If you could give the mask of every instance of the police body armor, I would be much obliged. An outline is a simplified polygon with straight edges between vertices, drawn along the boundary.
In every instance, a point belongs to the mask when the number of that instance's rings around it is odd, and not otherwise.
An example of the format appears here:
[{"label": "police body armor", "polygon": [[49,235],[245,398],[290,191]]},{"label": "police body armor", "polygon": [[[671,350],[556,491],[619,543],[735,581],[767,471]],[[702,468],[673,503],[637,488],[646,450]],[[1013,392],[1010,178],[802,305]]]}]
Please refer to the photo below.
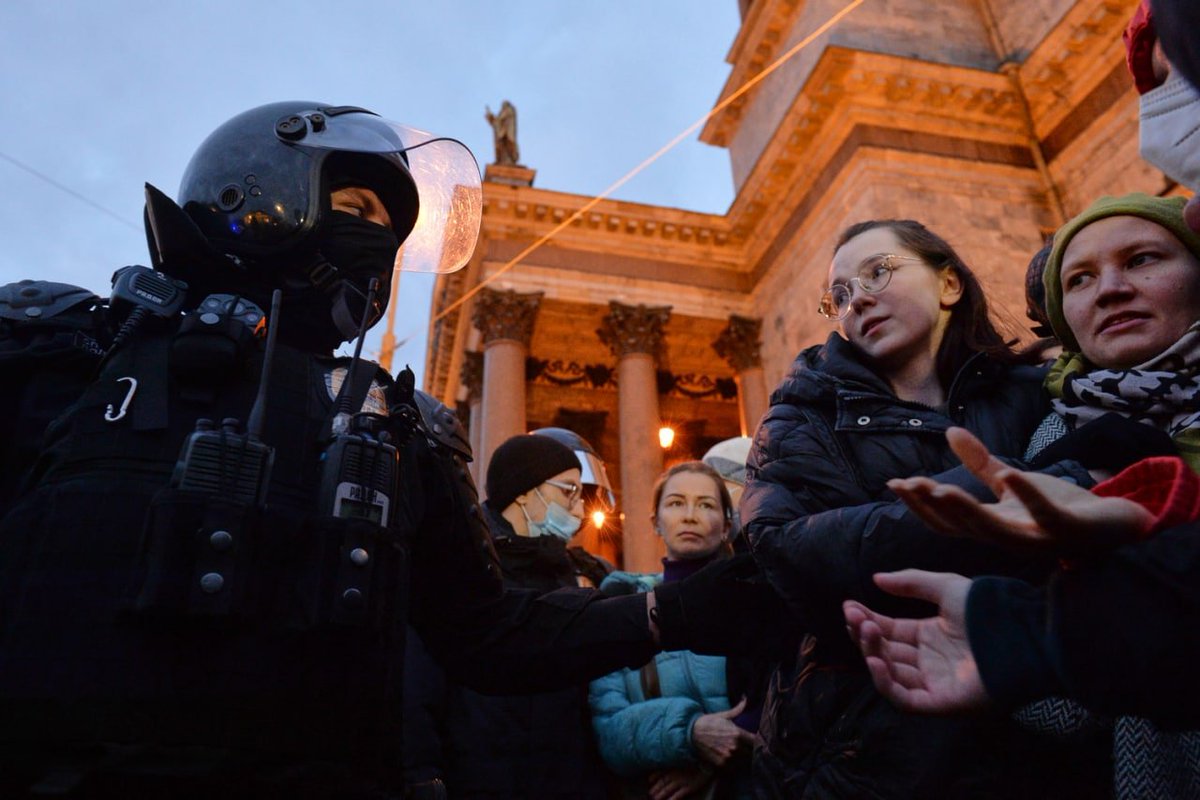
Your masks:
[{"label": "police body armor", "polygon": [[[208,748],[285,760],[319,760],[357,767],[374,779],[399,764],[400,690],[407,580],[406,538],[426,494],[421,481],[442,479],[453,463],[425,433],[410,382],[399,386],[374,365],[363,362],[386,406],[373,423],[396,450],[386,513],[333,514],[322,486],[335,411],[330,382],[349,359],[322,358],[279,344],[271,370],[261,442],[274,451],[261,498],[231,477],[245,453],[244,423],[255,400],[264,354],[264,342],[229,323],[217,351],[196,338],[196,314],[150,323],[107,357],[96,380],[50,430],[34,486],[0,525],[0,750],[22,747],[39,752],[72,743],[123,743]],[[200,433],[218,444],[207,481],[180,480],[181,456]],[[205,360],[218,351],[224,360],[216,370]]]}]

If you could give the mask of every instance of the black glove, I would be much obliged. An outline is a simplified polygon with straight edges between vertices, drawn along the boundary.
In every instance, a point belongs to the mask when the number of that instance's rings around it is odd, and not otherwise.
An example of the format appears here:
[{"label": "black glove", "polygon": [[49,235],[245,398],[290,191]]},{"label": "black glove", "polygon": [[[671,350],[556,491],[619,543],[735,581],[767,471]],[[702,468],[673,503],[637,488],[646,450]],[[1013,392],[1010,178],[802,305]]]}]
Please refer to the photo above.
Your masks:
[{"label": "black glove", "polygon": [[656,615],[662,650],[689,650],[697,653],[716,655],[739,655],[751,651],[761,651],[782,639],[790,617],[782,601],[763,577],[751,554],[739,554],[713,563],[684,580],[655,587]]},{"label": "black glove", "polygon": [[1038,454],[1031,463],[1033,469],[1041,469],[1060,461],[1075,460],[1088,469],[1099,469],[1115,474],[1137,461],[1154,456],[1177,456],[1178,452],[1171,438],[1163,431],[1116,413],[1108,413],[1060,438]]}]

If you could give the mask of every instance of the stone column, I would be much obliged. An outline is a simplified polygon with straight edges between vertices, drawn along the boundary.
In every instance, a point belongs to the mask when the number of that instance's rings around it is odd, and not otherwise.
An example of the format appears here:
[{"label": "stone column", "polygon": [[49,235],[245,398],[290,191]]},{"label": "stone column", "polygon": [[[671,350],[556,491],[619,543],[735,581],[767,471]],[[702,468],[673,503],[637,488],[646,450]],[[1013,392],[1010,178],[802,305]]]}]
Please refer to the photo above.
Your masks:
[{"label": "stone column", "polygon": [[537,313],[543,293],[518,294],[514,291],[499,291],[484,288],[475,299],[473,321],[482,334],[483,358],[480,447],[478,473],[483,476],[492,453],[505,440],[526,430],[525,362]]},{"label": "stone column", "polygon": [[670,307],[630,306],[610,301],[610,310],[597,333],[618,360],[617,371],[622,510],[625,516],[623,523],[623,568],[630,571],[653,572],[660,570],[660,560],[664,552],[662,540],[654,532],[650,519],[653,503],[652,487],[663,468],[663,459],[657,433],[661,423],[658,406],[656,367],[665,328],[670,316]]},{"label": "stone column", "polygon": [[466,403],[468,410],[468,421],[469,441],[474,458],[470,467],[473,478],[477,486],[482,486],[486,471],[486,466],[481,460],[481,435],[483,426],[482,413],[483,353],[475,351],[466,351],[461,367],[460,379],[467,392]]},{"label": "stone column", "polygon": [[737,386],[742,435],[752,436],[758,424],[768,407],[768,398],[761,358],[761,320],[731,315],[727,326],[712,344],[715,351],[735,370]]}]

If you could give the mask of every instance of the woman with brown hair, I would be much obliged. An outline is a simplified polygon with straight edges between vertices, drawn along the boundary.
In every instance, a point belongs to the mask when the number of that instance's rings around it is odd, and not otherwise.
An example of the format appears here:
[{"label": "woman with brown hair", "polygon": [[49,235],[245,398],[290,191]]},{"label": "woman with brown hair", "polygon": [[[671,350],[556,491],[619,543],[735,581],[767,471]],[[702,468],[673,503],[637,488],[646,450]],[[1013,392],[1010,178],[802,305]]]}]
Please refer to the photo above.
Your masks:
[{"label": "woman with brown hair", "polygon": [[[979,281],[948,242],[913,220],[874,220],[850,226],[839,238],[818,312],[841,325],[823,345],[803,351],[777,391],[754,439],[741,514],[758,563],[805,633],[773,676],[761,726],[762,745],[755,757],[755,782],[761,795],[796,797],[893,797],[1012,796],[1016,774],[1003,759],[1017,756],[1022,735],[1007,721],[944,720],[911,717],[895,709],[875,691],[860,653],[845,633],[840,604],[848,598],[885,602],[870,581],[873,572],[893,568],[940,565],[959,571],[1041,576],[1052,566],[1046,559],[1015,556],[979,543],[946,540],[926,528],[886,489],[889,478],[940,474],[959,466],[943,435],[952,424],[970,429],[1000,455],[1018,457],[1048,409],[1036,352],[1017,352],[993,324]],[[952,474],[970,480],[961,468]]]},{"label": "woman with brown hair", "polygon": [[[746,699],[731,700],[726,658],[680,651],[662,653],[639,670],[623,669],[592,682],[589,696],[600,753],[611,770],[622,778],[621,796],[657,799],[698,797],[730,797],[750,797],[748,757],[758,714],[746,711]],[[664,539],[666,554],[662,575],[612,574],[602,585],[602,590],[614,593],[649,590],[661,582],[672,582],[688,577],[715,560],[729,556],[733,507],[725,483],[713,468],[702,462],[692,461],[676,465],[662,474],[655,486],[652,519],[656,533]]]}]

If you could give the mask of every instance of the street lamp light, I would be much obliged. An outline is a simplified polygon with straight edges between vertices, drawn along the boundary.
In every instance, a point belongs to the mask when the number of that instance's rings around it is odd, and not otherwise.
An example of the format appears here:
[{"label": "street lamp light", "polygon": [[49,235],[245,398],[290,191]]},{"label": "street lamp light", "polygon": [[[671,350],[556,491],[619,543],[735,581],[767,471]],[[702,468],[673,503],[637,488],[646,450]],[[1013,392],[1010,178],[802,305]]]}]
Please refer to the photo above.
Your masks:
[{"label": "street lamp light", "polygon": [[675,436],[675,432],[670,426],[664,426],[659,429],[658,433],[659,443],[663,450],[668,449],[672,446]]}]

